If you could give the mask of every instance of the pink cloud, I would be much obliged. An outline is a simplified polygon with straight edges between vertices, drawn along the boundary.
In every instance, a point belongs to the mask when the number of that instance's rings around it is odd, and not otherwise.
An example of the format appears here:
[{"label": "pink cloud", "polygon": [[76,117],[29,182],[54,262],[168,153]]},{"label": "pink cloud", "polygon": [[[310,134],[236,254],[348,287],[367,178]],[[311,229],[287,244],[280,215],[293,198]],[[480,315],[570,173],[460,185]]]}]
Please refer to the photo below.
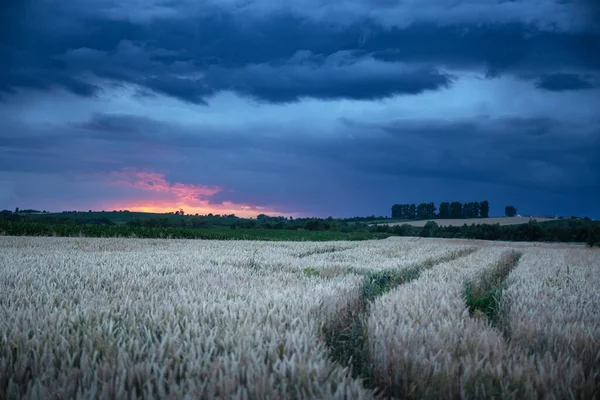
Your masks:
[{"label": "pink cloud", "polygon": [[227,202],[216,204],[210,204],[209,200],[211,196],[223,190],[221,187],[179,183],[171,183],[166,180],[164,174],[150,171],[139,171],[132,168],[128,168],[111,172],[106,180],[111,184],[129,187],[140,193],[138,198],[119,201],[107,205],[109,209],[125,209],[133,211],[161,213],[174,211],[183,208],[186,214],[206,214],[210,213],[217,214],[235,214],[241,217],[252,217],[258,214],[291,216],[298,217],[297,213],[281,213],[273,209],[256,205]]},{"label": "pink cloud", "polygon": [[171,194],[176,198],[188,201],[193,201],[206,199],[223,189],[219,187],[212,187],[200,185],[177,183],[172,184],[167,181],[163,174],[152,172],[142,172],[129,168],[119,171],[113,171],[110,175],[110,182],[114,184],[126,185],[134,188],[152,192],[157,192]]}]

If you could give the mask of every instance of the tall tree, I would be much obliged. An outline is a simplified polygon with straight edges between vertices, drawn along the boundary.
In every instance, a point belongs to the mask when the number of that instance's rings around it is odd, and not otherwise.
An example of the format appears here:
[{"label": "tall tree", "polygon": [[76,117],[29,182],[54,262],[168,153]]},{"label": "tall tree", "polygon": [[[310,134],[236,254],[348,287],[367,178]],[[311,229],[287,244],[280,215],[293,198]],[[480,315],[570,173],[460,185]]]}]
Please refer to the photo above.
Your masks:
[{"label": "tall tree", "polygon": [[471,208],[471,204],[473,203],[467,202],[469,203],[464,203],[462,209],[462,217],[465,218],[471,218],[471,212],[472,214]]},{"label": "tall tree", "polygon": [[403,218],[409,219],[410,217],[410,205],[408,204],[403,204],[402,206],[402,210]]},{"label": "tall tree", "polygon": [[402,218],[402,205],[398,204],[394,204],[392,207],[392,218],[394,218],[398,219]]},{"label": "tall tree", "polygon": [[474,202],[473,205],[473,217],[475,218],[479,217],[480,213],[480,203],[478,202]]},{"label": "tall tree", "polygon": [[517,210],[514,206],[510,205],[505,207],[505,216],[509,217],[513,217],[517,214]]},{"label": "tall tree", "polygon": [[446,219],[450,218],[450,203],[448,202],[442,202],[441,204],[440,202],[439,218],[442,219]]},{"label": "tall tree", "polygon": [[416,217],[416,205],[414,204],[410,204],[409,209],[409,214],[411,219],[415,219]]},{"label": "tall tree", "polygon": [[480,217],[483,218],[489,218],[489,202],[486,200],[485,200],[481,202],[480,211]]},{"label": "tall tree", "polygon": [[429,202],[428,205],[427,211],[428,213],[428,218],[435,218],[436,216],[436,207],[434,202]]},{"label": "tall tree", "polygon": [[417,206],[417,218],[420,219],[424,219],[428,218],[428,206],[426,203],[422,203]]},{"label": "tall tree", "polygon": [[455,201],[450,204],[450,209],[451,217],[454,218],[461,218],[462,216],[462,206],[461,202],[459,202]]}]

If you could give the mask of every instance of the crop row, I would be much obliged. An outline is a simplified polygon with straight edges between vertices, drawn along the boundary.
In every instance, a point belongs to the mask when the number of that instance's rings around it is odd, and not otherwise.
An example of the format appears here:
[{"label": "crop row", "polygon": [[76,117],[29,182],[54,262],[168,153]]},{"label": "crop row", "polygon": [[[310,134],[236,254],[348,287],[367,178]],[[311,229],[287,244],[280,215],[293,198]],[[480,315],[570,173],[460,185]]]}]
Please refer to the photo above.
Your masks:
[{"label": "crop row", "polygon": [[[600,395],[599,363],[600,359],[599,328],[600,299],[598,293],[600,253],[581,249],[576,250],[522,249],[524,256],[516,267],[519,257],[507,249],[498,248],[481,250],[466,258],[453,261],[423,273],[419,279],[404,285],[378,299],[372,308],[368,323],[369,355],[375,383],[386,395],[398,398],[440,399],[463,398],[594,398]],[[474,310],[479,304],[487,302],[490,293],[500,297],[490,313],[488,309]],[[498,286],[507,288],[502,291],[495,291]]]},{"label": "crop row", "polygon": [[554,389],[554,393],[569,393],[574,391],[575,397],[592,398],[592,394],[600,396],[600,284],[600,252],[591,250],[573,249],[560,251],[554,250],[529,249],[520,262],[520,267],[512,271],[507,281],[507,288],[503,297],[503,308],[506,312],[505,321],[506,333],[516,351],[538,355],[539,359],[548,360],[544,368],[547,374],[555,374],[548,390]]},{"label": "crop row", "polygon": [[[380,394],[401,398],[592,398],[597,395],[600,325],[595,316],[599,313],[600,254],[590,249],[565,250],[519,247],[522,258],[508,246],[471,247],[438,240],[389,239],[376,241],[313,243],[308,242],[204,241],[142,239],[31,237],[0,237],[0,398],[123,398],[127,397],[162,398],[375,398]],[[361,356],[360,364],[337,355]]]},{"label": "crop row", "polygon": [[[320,334],[325,328],[338,326],[338,317],[361,301],[363,277],[350,271],[358,264],[376,269],[382,265],[407,268],[432,256],[444,256],[450,247],[409,241],[382,242],[336,242],[334,246],[316,243],[265,243],[251,242],[128,240],[109,239],[0,237],[0,394],[7,398],[67,397],[72,398],[123,398],[133,395],[146,398],[184,397],[203,398],[369,398],[374,395],[348,373],[347,369],[331,360]],[[304,273],[309,266],[325,274],[309,277]]]}]

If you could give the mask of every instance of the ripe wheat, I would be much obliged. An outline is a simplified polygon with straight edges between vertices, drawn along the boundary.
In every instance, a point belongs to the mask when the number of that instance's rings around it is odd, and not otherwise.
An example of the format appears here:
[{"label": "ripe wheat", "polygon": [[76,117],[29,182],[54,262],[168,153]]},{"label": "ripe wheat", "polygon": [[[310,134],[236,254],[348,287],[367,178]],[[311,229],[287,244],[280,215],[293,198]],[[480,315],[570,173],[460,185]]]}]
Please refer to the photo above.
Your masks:
[{"label": "ripe wheat", "polygon": [[[0,394],[7,398],[123,398],[133,396],[148,398],[344,398],[370,398],[373,394],[349,375],[347,369],[330,360],[320,334],[324,326],[335,326],[339,315],[360,301],[362,276],[348,273],[351,268],[401,267],[446,251],[444,246],[406,241],[386,245],[375,242],[340,242],[332,244],[140,240],[68,238],[24,238],[2,237],[0,242]],[[340,269],[329,277],[307,277],[301,272],[308,267],[323,270]]]}]

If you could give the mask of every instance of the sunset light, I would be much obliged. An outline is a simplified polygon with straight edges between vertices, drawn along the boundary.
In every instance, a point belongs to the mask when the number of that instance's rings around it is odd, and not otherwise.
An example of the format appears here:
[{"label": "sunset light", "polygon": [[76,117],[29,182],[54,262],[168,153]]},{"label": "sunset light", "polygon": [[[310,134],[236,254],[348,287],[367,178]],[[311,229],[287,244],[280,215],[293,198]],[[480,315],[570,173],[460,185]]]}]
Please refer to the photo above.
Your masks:
[{"label": "sunset light", "polygon": [[221,187],[168,182],[165,178],[165,174],[149,171],[139,171],[129,168],[118,171],[112,171],[107,178],[108,183],[119,186],[124,186],[135,189],[136,198],[132,200],[115,201],[107,204],[105,208],[112,210],[125,210],[137,212],[160,213],[166,213],[183,210],[185,214],[193,214],[206,215],[210,213],[225,215],[234,214],[239,217],[254,217],[259,214],[274,216],[288,216],[297,217],[302,215],[295,213],[283,213],[270,208],[257,205],[241,204],[230,202],[210,203],[211,196],[222,191]]},{"label": "sunset light", "polygon": [[422,399],[427,400],[519,398],[600,399],[600,294],[600,51],[600,0],[283,0],[0,0],[0,387],[0,400],[57,398],[106,399]]}]

